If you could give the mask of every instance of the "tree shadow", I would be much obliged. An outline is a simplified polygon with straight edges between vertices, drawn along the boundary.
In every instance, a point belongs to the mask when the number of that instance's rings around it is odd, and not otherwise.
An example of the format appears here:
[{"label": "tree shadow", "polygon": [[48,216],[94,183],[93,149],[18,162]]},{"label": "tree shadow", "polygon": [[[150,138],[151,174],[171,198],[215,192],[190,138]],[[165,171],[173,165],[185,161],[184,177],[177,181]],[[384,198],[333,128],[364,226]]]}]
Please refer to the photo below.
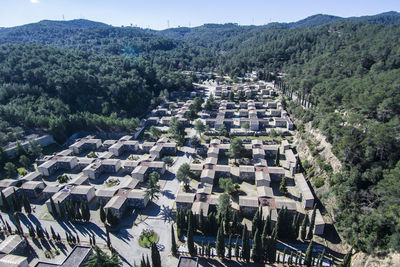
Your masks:
[{"label": "tree shadow", "polygon": [[169,199],[175,199],[175,194],[172,193],[171,190],[167,189],[168,190],[164,190],[161,192],[163,196],[167,197]]}]

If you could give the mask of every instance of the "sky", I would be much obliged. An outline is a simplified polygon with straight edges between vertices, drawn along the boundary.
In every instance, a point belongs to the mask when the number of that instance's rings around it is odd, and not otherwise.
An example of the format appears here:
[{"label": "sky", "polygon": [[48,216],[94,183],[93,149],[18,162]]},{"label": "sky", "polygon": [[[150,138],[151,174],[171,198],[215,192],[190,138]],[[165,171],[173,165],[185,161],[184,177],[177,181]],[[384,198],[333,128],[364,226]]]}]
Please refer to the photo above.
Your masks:
[{"label": "sky", "polygon": [[102,22],[116,26],[131,25],[145,28],[160,29],[183,26],[188,27],[198,26],[207,23],[237,23],[241,25],[262,25],[272,22],[293,22],[315,14],[324,14],[335,15],[343,17],[371,15],[389,11],[400,11],[400,0],[277,0],[178,0],[0,0],[0,27],[10,27],[39,21],[45,19],[56,20],[87,19]]}]

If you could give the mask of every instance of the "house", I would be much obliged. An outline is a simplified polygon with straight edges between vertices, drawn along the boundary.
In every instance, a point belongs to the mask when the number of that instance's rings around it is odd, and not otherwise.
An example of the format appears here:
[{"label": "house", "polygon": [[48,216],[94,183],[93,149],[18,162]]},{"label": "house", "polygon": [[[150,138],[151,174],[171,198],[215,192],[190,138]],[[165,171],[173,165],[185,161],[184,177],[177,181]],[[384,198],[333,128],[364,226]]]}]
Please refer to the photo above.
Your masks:
[{"label": "house", "polygon": [[150,126],[154,125],[157,125],[159,123],[160,119],[160,117],[154,116],[147,118],[146,125]]},{"label": "house", "polygon": [[[27,246],[27,242],[26,239],[18,235],[11,235],[4,239],[5,240],[0,243],[0,255],[3,254],[21,254],[23,255]],[[0,265],[0,266],[4,266],[2,265]]]},{"label": "house", "polygon": [[[1,191],[3,194],[6,200],[10,205],[12,200],[12,199],[14,196],[18,199],[20,197],[21,191],[20,193],[20,188],[18,188],[14,186],[11,186],[6,188]],[[3,205],[3,198],[0,198],[0,206]]]},{"label": "house", "polygon": [[201,183],[198,185],[197,192],[197,193],[201,194],[205,194],[210,195],[212,192],[213,184],[205,183]]},{"label": "house", "polygon": [[261,186],[265,186],[269,187],[271,182],[271,179],[269,173],[265,171],[256,171],[255,174],[255,183],[257,187]]},{"label": "house", "polygon": [[114,187],[115,188],[101,188],[96,190],[95,193],[97,203],[101,204],[99,205],[104,205],[109,201],[110,201],[113,196],[115,195],[118,190],[118,189]]},{"label": "house", "polygon": [[247,181],[251,181],[254,180],[255,176],[255,171],[254,166],[242,165],[240,165],[239,168],[239,179]]},{"label": "house", "polygon": [[82,170],[91,164],[95,161],[97,160],[95,158],[79,157],[78,158],[78,167],[81,171]]},{"label": "house", "polygon": [[26,197],[31,198],[37,198],[39,197],[46,186],[44,182],[40,181],[29,181],[25,183],[21,186],[21,187]]},{"label": "house", "polygon": [[257,161],[261,159],[265,159],[265,153],[264,149],[260,148],[253,148],[252,150],[253,158],[256,162]]},{"label": "house", "polygon": [[126,160],[122,162],[122,169],[123,169],[125,173],[130,173],[139,165],[139,161],[133,160]]},{"label": "house", "polygon": [[120,218],[123,214],[128,206],[128,202],[126,196],[116,195],[110,199],[104,207],[104,208],[106,212],[110,212]]},{"label": "house", "polygon": [[60,156],[56,156],[49,160],[43,163],[39,166],[38,167],[39,172],[44,176],[49,176],[61,169],[67,170],[71,170],[75,168],[78,164],[78,160],[77,157],[71,156],[66,156],[62,157]]},{"label": "house", "polygon": [[116,156],[119,156],[126,152],[134,152],[138,150],[139,146],[139,145],[138,141],[130,140],[125,140],[123,141],[119,140],[118,142],[109,147],[108,151],[112,153]]},{"label": "house", "polygon": [[280,153],[285,153],[285,151],[290,149],[290,146],[288,140],[286,140],[286,139],[282,141],[281,144],[281,149]]},{"label": "house", "polygon": [[68,182],[68,184],[73,185],[89,185],[89,178],[83,173],[79,173],[77,176],[76,174],[72,180]]},{"label": "house", "polygon": [[179,210],[187,210],[192,208],[192,205],[195,199],[195,194],[193,193],[189,193],[181,192],[177,194],[176,199],[176,209]]},{"label": "house", "polygon": [[286,128],[287,126],[287,120],[281,118],[273,117],[273,123],[274,127],[279,128]]},{"label": "house", "polygon": [[73,150],[74,154],[80,154],[85,151],[91,150],[92,151],[97,150],[101,145],[102,144],[101,139],[87,138],[83,138],[68,147]]},{"label": "house", "polygon": [[17,187],[15,186],[20,186],[22,183],[22,181],[14,179],[2,179],[4,180],[0,180],[0,190],[3,190],[9,187],[13,186]]},{"label": "house", "polygon": [[275,208],[279,211],[280,209],[287,208],[288,212],[295,213],[297,212],[297,206],[296,201],[295,201],[291,199],[286,199],[287,198],[283,199],[275,199]]},{"label": "house", "polygon": [[197,201],[193,203],[192,207],[192,211],[193,215],[198,216],[202,215],[203,216],[208,216],[209,204],[209,203],[198,201]]},{"label": "house", "polygon": [[292,175],[296,172],[297,160],[297,159],[292,150],[293,149],[288,149],[283,153],[285,153],[285,157],[288,164],[289,171],[290,171]]},{"label": "house", "polygon": [[86,185],[79,185],[73,187],[70,194],[73,201],[79,202],[84,201],[90,202],[95,196],[95,188],[94,186]]},{"label": "house", "polygon": [[218,147],[210,146],[207,152],[207,157],[211,157],[218,158],[219,150],[219,148]]},{"label": "house", "polygon": [[149,167],[148,166],[140,165],[133,170],[131,174],[132,178],[136,179],[142,182],[145,180],[145,176]]},{"label": "house", "polygon": [[19,267],[28,267],[28,261],[27,257],[16,255],[11,254],[3,255],[0,254],[0,266]]},{"label": "house", "polygon": [[245,216],[252,216],[257,212],[259,205],[258,197],[239,196],[239,208],[241,213]]},{"label": "house", "polygon": [[268,171],[271,178],[271,181],[280,182],[281,180],[285,175],[285,169],[281,167],[268,167]]},{"label": "house", "polygon": [[200,178],[201,183],[207,183],[213,185],[215,176],[215,170],[213,169],[204,168],[202,172]]},{"label": "house", "polygon": [[325,222],[321,213],[319,209],[316,209],[315,223],[314,230],[314,234],[318,235],[322,235],[324,234]]},{"label": "house", "polygon": [[71,252],[64,261],[60,264],[49,263],[43,262],[39,262],[34,266],[37,267],[83,267],[87,264],[86,263],[90,257],[93,253],[93,251],[91,247],[86,246],[76,245]]},{"label": "house", "polygon": [[99,159],[89,165],[85,168],[83,169],[83,173],[91,179],[95,179],[99,177],[102,173],[116,173],[121,167],[121,161],[118,159],[107,159],[101,160]]},{"label": "house", "polygon": [[257,189],[257,193],[258,197],[263,198],[273,198],[274,195],[273,192],[272,188],[268,186],[258,186]]},{"label": "house", "polygon": [[149,201],[150,200],[148,196],[146,196],[146,192],[144,190],[138,189],[134,189],[130,190],[127,196],[128,201],[130,206],[140,209],[146,207]]},{"label": "house", "polygon": [[141,146],[142,151],[145,153],[149,153],[151,148],[157,143],[153,142],[144,142]]},{"label": "house", "polygon": [[297,174],[295,174],[295,178],[294,178],[296,185],[300,192],[300,197],[302,201],[303,207],[305,209],[312,209],[314,205],[314,197],[306,180],[303,174],[301,173]]},{"label": "house", "polygon": [[105,140],[102,145],[104,149],[109,149],[109,147],[110,147],[114,144],[118,142],[118,140]]},{"label": "house", "polygon": [[198,265],[198,259],[197,257],[193,257],[181,256],[180,255],[179,260],[177,267],[197,267]]},{"label": "house", "polygon": [[63,186],[65,185],[54,184],[56,185],[46,185],[46,186],[42,192],[42,196],[44,199],[48,199],[54,195],[54,194],[58,192],[65,187]]},{"label": "house", "polygon": [[22,182],[33,181],[38,181],[42,180],[42,174],[39,172],[34,171],[36,172],[31,172],[27,174],[20,179]]},{"label": "house", "polygon": [[[57,212],[60,213],[60,207],[62,204],[63,206],[65,202],[70,199],[70,195],[71,187],[67,186],[61,190],[54,194],[51,198],[53,201]],[[53,212],[50,199],[46,201],[46,205],[48,210],[50,213]]]}]

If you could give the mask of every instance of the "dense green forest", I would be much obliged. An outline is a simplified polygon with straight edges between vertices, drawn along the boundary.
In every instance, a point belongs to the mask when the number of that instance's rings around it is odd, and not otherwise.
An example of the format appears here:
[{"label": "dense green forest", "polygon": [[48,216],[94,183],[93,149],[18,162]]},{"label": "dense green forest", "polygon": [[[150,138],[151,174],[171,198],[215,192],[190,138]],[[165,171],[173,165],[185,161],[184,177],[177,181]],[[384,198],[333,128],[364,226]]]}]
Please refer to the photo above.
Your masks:
[{"label": "dense green forest", "polygon": [[135,129],[139,124],[137,117],[143,115],[160,100],[158,96],[167,97],[170,90],[192,90],[192,80],[178,73],[167,71],[161,68],[154,68],[148,61],[112,56],[97,55],[89,52],[62,49],[38,45],[2,45],[0,49],[0,115],[2,119],[2,131],[0,138],[1,143],[14,139],[12,135],[7,135],[7,128],[16,126],[49,130],[59,140],[63,140],[75,131],[82,130],[125,131]]},{"label": "dense green forest", "polygon": [[193,28],[179,28],[155,31],[129,27],[114,27],[87,21],[57,22],[45,21],[35,24],[0,30],[0,89],[0,144],[17,138],[17,133],[10,133],[10,129],[35,128],[48,130],[61,139],[79,129],[100,130],[131,130],[139,124],[137,118],[173,89],[190,90],[192,80],[179,74],[179,70],[196,70],[213,71],[239,77],[252,70],[257,70],[262,78],[270,79],[281,74],[277,81],[288,97],[294,93],[312,103],[312,108],[304,109],[293,102],[288,105],[290,113],[304,123],[310,122],[321,130],[333,145],[333,151],[345,166],[342,172],[330,175],[329,182],[337,205],[335,216],[339,232],[356,249],[371,252],[377,248],[384,251],[390,248],[400,251],[400,195],[398,190],[400,167],[399,115],[400,111],[400,13],[390,12],[379,15],[347,19],[324,15],[316,15],[295,23],[274,23],[262,26],[240,26],[236,24],[208,24]]}]

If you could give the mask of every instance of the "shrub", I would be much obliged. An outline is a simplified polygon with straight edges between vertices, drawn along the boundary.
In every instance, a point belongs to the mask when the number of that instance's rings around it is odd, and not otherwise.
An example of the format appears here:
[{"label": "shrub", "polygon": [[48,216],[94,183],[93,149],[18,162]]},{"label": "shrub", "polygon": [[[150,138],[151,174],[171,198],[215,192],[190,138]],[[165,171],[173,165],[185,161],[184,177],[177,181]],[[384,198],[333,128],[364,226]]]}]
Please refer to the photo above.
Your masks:
[{"label": "shrub", "polygon": [[27,174],[28,173],[26,169],[22,167],[21,167],[17,169],[18,175],[23,176]]},{"label": "shrub", "polygon": [[314,185],[317,189],[318,188],[322,187],[325,183],[325,179],[323,177],[319,177],[315,179],[314,181]]}]

